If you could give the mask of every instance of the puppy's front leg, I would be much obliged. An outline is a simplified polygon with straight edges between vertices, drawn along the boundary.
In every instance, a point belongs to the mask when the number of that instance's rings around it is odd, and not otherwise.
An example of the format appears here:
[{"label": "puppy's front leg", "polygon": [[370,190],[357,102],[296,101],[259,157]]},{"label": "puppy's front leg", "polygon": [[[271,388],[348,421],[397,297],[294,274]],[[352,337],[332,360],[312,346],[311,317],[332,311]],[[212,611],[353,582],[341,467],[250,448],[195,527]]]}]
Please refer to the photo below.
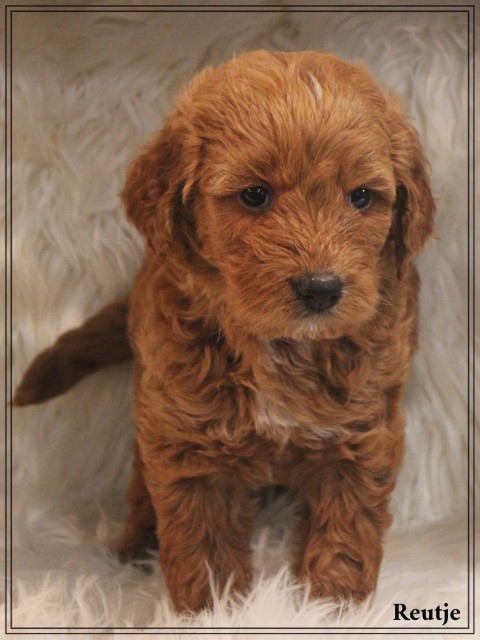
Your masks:
[{"label": "puppy's front leg", "polygon": [[378,428],[369,433],[357,436],[337,447],[317,452],[305,452],[303,461],[297,465],[296,478],[299,491],[305,502],[306,512],[301,527],[301,535],[304,545],[298,571],[301,580],[309,583],[313,597],[350,598],[361,601],[375,590],[382,556],[382,536],[392,521],[388,509],[389,497],[395,483],[395,477],[402,453],[402,435],[395,436],[385,428]]},{"label": "puppy's front leg", "polygon": [[253,503],[245,486],[240,482],[235,466],[230,469],[215,469],[215,464],[201,453],[195,452],[195,445],[186,442],[162,447],[162,454],[152,458],[150,449],[146,454],[146,481],[157,516],[157,532],[160,548],[160,560],[174,605],[179,610],[185,609],[194,611],[211,604],[211,593],[209,581],[209,569],[217,586],[222,588],[231,575],[234,589],[244,591],[248,585],[250,577],[250,540],[253,527]]}]

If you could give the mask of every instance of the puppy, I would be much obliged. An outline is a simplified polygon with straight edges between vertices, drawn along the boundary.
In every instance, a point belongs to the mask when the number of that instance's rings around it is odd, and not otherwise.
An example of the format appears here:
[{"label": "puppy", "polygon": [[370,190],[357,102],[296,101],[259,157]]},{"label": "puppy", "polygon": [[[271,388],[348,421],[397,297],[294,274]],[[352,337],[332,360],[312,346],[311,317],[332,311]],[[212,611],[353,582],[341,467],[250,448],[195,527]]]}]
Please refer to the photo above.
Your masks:
[{"label": "puppy", "polygon": [[160,560],[175,608],[195,610],[210,604],[209,570],[221,587],[232,576],[234,588],[244,592],[250,583],[250,545],[255,506],[252,493],[268,484],[282,484],[296,490],[304,509],[298,528],[297,574],[315,596],[362,600],[375,589],[382,553],[382,536],[392,520],[387,509],[403,454],[404,420],[399,403],[416,343],[418,278],[412,261],[433,231],[434,206],[425,161],[415,129],[405,120],[396,96],[380,90],[365,69],[319,52],[279,53],[246,53],[215,69],[206,69],[189,84],[164,126],[130,167],[123,195],[127,215],[145,239],[145,260],[129,297],[129,338],[135,356],[134,384],[137,443],[129,513],[119,553],[124,560],[136,558],[158,537]]}]

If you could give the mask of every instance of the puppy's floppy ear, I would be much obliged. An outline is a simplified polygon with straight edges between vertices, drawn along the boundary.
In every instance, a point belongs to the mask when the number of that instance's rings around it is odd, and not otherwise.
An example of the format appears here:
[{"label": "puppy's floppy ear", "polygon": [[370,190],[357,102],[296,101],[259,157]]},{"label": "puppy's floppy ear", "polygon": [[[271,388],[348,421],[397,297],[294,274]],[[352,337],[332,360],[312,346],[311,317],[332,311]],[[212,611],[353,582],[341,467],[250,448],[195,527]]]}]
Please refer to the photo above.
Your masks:
[{"label": "puppy's floppy ear", "polygon": [[163,129],[154,137],[129,167],[125,186],[121,195],[129,219],[146,239],[148,246],[160,255],[165,255],[168,251],[172,240],[174,211],[178,202],[184,173],[181,163],[181,136],[172,123],[171,117]]},{"label": "puppy's floppy ear", "polygon": [[398,278],[402,278],[410,259],[421,252],[426,241],[432,234],[434,229],[435,205],[431,191],[428,170],[428,164],[424,156],[420,143],[418,134],[412,125],[408,123],[403,113],[399,100],[395,94],[391,93],[387,95],[387,114],[391,145],[391,151],[397,186],[395,209],[395,215],[391,231],[391,236],[394,241]]}]

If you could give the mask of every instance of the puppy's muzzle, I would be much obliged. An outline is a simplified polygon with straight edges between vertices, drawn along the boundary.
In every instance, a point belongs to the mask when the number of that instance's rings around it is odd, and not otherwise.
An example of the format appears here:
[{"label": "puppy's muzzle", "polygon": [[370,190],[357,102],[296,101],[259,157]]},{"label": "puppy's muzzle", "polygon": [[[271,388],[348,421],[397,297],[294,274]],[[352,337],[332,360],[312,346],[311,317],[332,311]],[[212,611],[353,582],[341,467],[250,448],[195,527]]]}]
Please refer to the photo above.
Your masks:
[{"label": "puppy's muzzle", "polygon": [[315,312],[323,312],[331,308],[340,300],[343,290],[343,283],[341,279],[333,273],[326,272],[320,273],[305,273],[291,279],[292,286],[297,297],[303,304],[307,310]]}]

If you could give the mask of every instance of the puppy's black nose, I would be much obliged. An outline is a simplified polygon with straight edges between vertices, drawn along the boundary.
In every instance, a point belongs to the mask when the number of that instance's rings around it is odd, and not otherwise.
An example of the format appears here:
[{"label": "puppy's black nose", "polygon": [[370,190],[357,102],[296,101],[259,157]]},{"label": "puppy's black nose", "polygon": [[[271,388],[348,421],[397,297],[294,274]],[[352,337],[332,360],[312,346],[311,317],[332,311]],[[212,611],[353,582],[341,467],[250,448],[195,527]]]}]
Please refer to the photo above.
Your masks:
[{"label": "puppy's black nose", "polygon": [[343,286],[342,280],[337,276],[328,272],[320,273],[306,273],[296,277],[292,278],[291,282],[298,299],[304,304],[307,309],[316,312],[326,311],[335,305],[342,296]]}]

